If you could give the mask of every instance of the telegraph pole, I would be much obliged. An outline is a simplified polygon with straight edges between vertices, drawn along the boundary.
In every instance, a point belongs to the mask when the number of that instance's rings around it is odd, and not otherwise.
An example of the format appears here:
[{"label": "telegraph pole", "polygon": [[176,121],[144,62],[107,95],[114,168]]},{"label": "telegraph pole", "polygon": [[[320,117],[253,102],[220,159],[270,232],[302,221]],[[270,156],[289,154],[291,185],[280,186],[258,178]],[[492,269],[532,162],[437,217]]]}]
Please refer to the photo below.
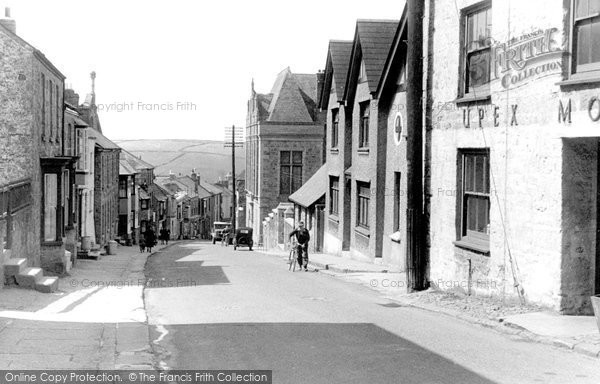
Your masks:
[{"label": "telegraph pole", "polygon": [[408,292],[426,289],[426,268],[424,243],[423,212],[423,108],[422,100],[423,94],[423,30],[424,0],[407,0],[408,47],[407,52],[407,131],[407,253],[406,261],[407,285]]},{"label": "telegraph pole", "polygon": [[[232,234],[235,235],[235,231],[237,226],[237,203],[236,194],[237,190],[236,185],[235,154],[235,147],[243,147],[242,135],[241,131],[237,132],[234,124],[231,128],[227,127],[225,129],[225,141],[224,146],[227,147],[231,146],[232,152],[232,191],[233,193],[231,209],[232,209],[231,217],[232,227]],[[236,135],[238,140],[236,143]]]}]

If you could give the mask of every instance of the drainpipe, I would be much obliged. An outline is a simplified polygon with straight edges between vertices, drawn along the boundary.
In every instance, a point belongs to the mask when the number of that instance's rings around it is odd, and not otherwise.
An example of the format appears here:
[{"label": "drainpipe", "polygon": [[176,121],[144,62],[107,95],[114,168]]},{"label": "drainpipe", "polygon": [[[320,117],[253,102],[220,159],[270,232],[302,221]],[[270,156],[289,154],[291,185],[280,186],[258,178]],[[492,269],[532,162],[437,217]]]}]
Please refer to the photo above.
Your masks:
[{"label": "drainpipe", "polygon": [[424,0],[408,0],[407,5],[408,46],[407,53],[407,142],[407,251],[406,261],[407,287],[408,292],[426,289],[426,265],[424,261],[425,247],[423,225],[423,112],[422,98],[423,94],[423,30]]}]

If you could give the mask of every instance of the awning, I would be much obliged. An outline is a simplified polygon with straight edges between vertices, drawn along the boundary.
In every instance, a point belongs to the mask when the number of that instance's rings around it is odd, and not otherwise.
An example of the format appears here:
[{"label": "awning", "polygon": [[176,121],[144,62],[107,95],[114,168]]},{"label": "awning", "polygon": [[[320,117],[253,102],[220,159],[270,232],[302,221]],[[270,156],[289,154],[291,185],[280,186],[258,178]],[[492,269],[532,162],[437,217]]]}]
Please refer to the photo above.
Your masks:
[{"label": "awning", "polygon": [[314,175],[295,192],[289,197],[289,200],[297,204],[307,208],[314,204],[318,200],[326,194],[328,183],[328,173],[327,166],[323,165]]}]

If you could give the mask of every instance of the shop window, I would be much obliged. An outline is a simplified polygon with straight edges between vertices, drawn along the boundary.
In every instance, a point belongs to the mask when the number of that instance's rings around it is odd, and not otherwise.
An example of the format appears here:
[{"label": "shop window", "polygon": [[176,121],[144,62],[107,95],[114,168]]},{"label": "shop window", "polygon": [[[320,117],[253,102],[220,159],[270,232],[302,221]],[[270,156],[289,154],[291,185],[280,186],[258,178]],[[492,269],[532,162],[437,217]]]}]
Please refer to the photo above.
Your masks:
[{"label": "shop window", "polygon": [[572,34],[573,38],[572,47],[572,72],[579,74],[594,72],[596,76],[600,70],[600,0],[573,0],[573,29]]},{"label": "shop window", "polygon": [[370,191],[370,185],[371,184],[357,181],[357,226],[367,229],[369,228],[369,213]]},{"label": "shop window", "polygon": [[303,156],[302,151],[280,151],[280,194],[291,194],[297,190],[302,184],[302,172]]},{"label": "shop window", "polygon": [[370,108],[370,102],[366,102],[360,103],[360,110],[359,133],[359,148],[367,148],[369,144],[369,130]]},{"label": "shop window", "polygon": [[339,109],[335,108],[337,109],[332,109],[332,120],[331,141],[331,148],[337,148],[338,146],[339,128],[338,130],[339,122]]},{"label": "shop window", "polygon": [[55,241],[57,238],[57,211],[58,199],[57,195],[58,185],[58,175],[53,173],[44,174],[44,230],[43,237],[44,241]]},{"label": "shop window", "polygon": [[491,41],[492,13],[491,2],[483,2],[463,12],[462,17],[463,26],[464,30],[462,34],[463,38],[462,44],[463,76],[464,82],[463,93],[472,97],[483,96],[489,94],[489,89],[491,66]]},{"label": "shop window", "polygon": [[394,214],[393,230],[395,232],[400,230],[400,218],[402,217],[401,210],[401,198],[403,195],[401,187],[401,172],[394,172]]},{"label": "shop window", "polygon": [[339,177],[331,177],[330,180],[330,214],[337,215],[339,214]]},{"label": "shop window", "polygon": [[459,240],[480,250],[489,250],[490,212],[490,181],[489,150],[485,149],[483,150],[471,150],[461,151],[459,154],[461,178],[459,181],[459,188],[461,192],[460,209],[461,221],[460,236]]}]

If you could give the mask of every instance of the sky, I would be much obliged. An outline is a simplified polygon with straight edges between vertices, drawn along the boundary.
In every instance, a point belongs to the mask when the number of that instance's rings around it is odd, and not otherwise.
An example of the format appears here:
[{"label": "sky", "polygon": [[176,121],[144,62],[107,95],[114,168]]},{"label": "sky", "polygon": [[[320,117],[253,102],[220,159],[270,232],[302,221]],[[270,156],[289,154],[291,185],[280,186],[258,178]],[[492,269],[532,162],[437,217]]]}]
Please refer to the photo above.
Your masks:
[{"label": "sky", "polygon": [[366,7],[364,0],[308,0],[293,2],[266,0],[240,1],[154,0],[0,0],[1,11],[8,5],[17,25],[17,34],[44,53],[67,78],[66,85],[78,92],[82,101],[91,90],[90,72],[96,71],[96,97],[104,135],[114,140],[159,139],[223,140],[225,126],[245,126],[247,104],[253,78],[257,93],[268,93],[278,73],[289,66],[294,73],[315,73],[325,66],[329,39],[353,40],[356,19],[400,19],[403,0],[371,0]]}]

